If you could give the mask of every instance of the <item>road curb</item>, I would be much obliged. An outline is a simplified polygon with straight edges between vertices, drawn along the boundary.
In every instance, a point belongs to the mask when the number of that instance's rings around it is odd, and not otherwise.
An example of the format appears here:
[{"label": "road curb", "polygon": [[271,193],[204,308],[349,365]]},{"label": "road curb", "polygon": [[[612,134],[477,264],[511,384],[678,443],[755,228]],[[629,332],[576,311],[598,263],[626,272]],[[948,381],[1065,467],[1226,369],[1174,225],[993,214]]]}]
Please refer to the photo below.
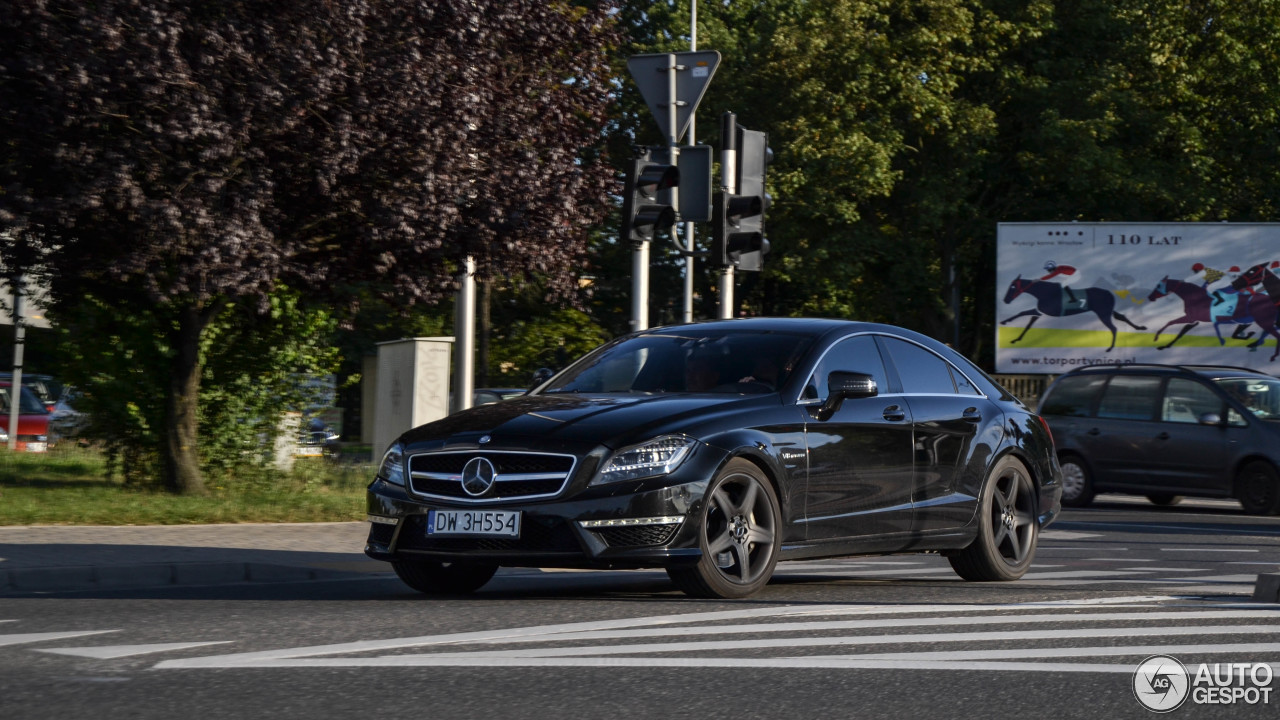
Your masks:
[{"label": "road curb", "polygon": [[251,583],[291,582],[332,579],[375,574],[368,571],[310,567],[251,562],[207,562],[203,563],[159,563],[117,566],[76,566],[49,568],[27,568],[0,570],[0,595],[17,595],[33,593],[141,589],[178,586],[200,586]]}]

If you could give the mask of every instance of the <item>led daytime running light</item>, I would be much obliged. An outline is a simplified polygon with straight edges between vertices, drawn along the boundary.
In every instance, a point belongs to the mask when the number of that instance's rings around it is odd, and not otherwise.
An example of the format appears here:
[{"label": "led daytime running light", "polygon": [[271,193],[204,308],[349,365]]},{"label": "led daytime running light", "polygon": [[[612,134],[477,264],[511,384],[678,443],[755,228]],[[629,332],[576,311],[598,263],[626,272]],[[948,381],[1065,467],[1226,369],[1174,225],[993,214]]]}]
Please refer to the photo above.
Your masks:
[{"label": "led daytime running light", "polygon": [[578,521],[584,529],[591,529],[615,527],[663,525],[680,524],[683,520],[683,516],[660,516],[645,518],[629,518],[598,520],[590,520]]}]

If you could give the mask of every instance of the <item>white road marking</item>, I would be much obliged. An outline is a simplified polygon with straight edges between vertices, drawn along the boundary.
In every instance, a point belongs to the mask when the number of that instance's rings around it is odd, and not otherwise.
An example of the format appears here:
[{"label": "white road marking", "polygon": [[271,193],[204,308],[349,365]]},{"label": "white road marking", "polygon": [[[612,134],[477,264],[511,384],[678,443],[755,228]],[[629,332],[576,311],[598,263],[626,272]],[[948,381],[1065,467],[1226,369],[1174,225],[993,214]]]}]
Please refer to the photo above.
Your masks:
[{"label": "white road marking", "polygon": [[[1280,625],[1225,625],[1166,628],[1136,627],[1100,628],[1079,628],[1060,630],[1037,629],[1030,638],[1027,630],[948,633],[914,633],[887,635],[820,637],[760,638],[742,640],[706,641],[518,649],[499,651],[476,651],[452,653],[429,653],[427,657],[553,657],[649,654],[671,652],[733,651],[784,648],[842,646],[899,645],[934,643],[1013,641],[1063,639],[1130,637],[1165,637],[1183,635],[1235,635],[1280,634]],[[396,658],[415,657],[397,654]]]},{"label": "white road marking", "polygon": [[864,660],[907,660],[911,659],[956,661],[965,660],[1001,660],[1042,658],[1129,656],[1147,656],[1157,654],[1195,656],[1214,654],[1245,654],[1280,653],[1280,643],[1250,643],[1242,644],[1158,645],[1117,647],[1113,646],[1016,649],[1012,648],[908,653],[876,653],[828,657],[853,657]]},{"label": "white road marking", "polygon": [[0,646],[31,643],[41,642],[108,633],[118,632],[121,630],[100,630],[94,631],[50,632],[0,635]]},{"label": "white road marking", "polygon": [[1043,540],[1057,541],[1058,540],[1077,540],[1089,538],[1103,537],[1103,535],[1098,533],[1086,533],[1062,530],[1054,530],[1050,529],[1041,533],[1039,537]]},{"label": "white road marking", "polygon": [[177,650],[228,643],[233,641],[210,641],[203,642],[168,643],[135,645],[35,649],[38,652],[101,659],[113,659],[138,655]]},{"label": "white road marking", "polygon": [[[1280,618],[1274,611],[1258,610],[1214,610],[1192,613],[1182,611],[1134,613],[1130,612],[1106,613],[1010,615],[993,615],[962,617],[922,617],[842,621],[786,623],[762,623],[742,625],[721,625],[697,627],[657,628],[557,634],[553,639],[557,641],[575,641],[643,638],[649,637],[797,632],[824,632],[828,631],[881,628],[946,626],[951,627],[1002,624],[1069,623],[1131,621],[1136,617],[1144,621],[1177,620],[1193,617],[1197,620],[1215,619]],[[529,636],[514,640],[497,640],[479,641],[485,644],[500,644],[548,641],[546,636]]]},{"label": "white road marking", "polygon": [[[1082,546],[1078,547],[1068,546],[1049,546],[1047,547],[1037,547],[1036,550],[1037,555],[1042,552],[1097,552],[1099,548],[1091,546]],[[1108,547],[1106,552],[1129,552],[1129,547]]]},{"label": "white road marking", "polygon": [[[384,640],[170,660],[156,664],[156,669],[310,667],[777,667],[805,668],[979,670],[1083,672],[1132,672],[1133,664],[1059,663],[931,659],[909,652],[898,658],[851,655],[832,657],[651,657],[659,653],[766,652],[787,648],[989,642],[1047,642],[1085,638],[1160,637],[1207,635],[1280,635],[1280,625],[1196,625],[1189,627],[1105,627],[821,637],[776,637],[776,633],[824,633],[836,630],[896,627],[1056,624],[1221,620],[1225,619],[1280,618],[1280,613],[1265,607],[1234,610],[1140,611],[1151,603],[1178,599],[1173,596],[1138,596],[999,605],[845,606],[792,607],[638,618]],[[907,615],[946,613],[946,617],[879,617],[842,621],[811,621],[725,625],[690,624],[742,619]],[[688,642],[618,643],[624,639],[724,635],[766,634],[770,637]],[[1026,613],[1047,607],[1068,610],[1073,607],[1135,607],[1136,612],[1090,613]],[[321,656],[446,646],[452,651],[353,657],[317,657]],[[1060,648],[1020,648],[1029,657],[1054,657]],[[1143,654],[1146,644],[1122,653],[1118,647],[1093,655]],[[526,647],[491,650],[470,649],[466,646],[522,645]],[[568,642],[606,642],[591,646],[564,646]],[[550,647],[527,647],[535,643],[556,643]],[[1280,652],[1279,642],[1263,644]],[[965,617],[973,611],[988,614]]]},{"label": "white road marking", "polygon": [[1170,552],[1202,552],[1221,553],[1225,552],[1244,553],[1254,553],[1261,552],[1257,549],[1227,548],[1160,548],[1161,551]]},{"label": "white road marking", "polygon": [[1104,578],[1109,577],[1131,575],[1135,573],[1143,573],[1149,571],[1140,569],[1135,571],[1113,570],[1085,570],[1050,572],[1028,572],[1019,582],[1025,581],[1032,582],[1043,580],[1055,580],[1073,578]]},{"label": "white road marking", "polygon": [[1180,579],[1186,581],[1213,583],[1247,583],[1252,584],[1256,582],[1257,574],[1236,574],[1234,575],[1198,576]]}]

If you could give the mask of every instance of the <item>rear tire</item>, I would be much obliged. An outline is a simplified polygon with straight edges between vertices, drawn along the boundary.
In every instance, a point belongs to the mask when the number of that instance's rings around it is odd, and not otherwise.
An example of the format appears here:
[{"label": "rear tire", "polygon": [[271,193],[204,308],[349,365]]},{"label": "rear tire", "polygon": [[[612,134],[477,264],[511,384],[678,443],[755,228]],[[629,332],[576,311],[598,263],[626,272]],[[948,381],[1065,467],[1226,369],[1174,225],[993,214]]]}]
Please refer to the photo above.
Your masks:
[{"label": "rear tire", "polygon": [[481,563],[472,564],[414,560],[399,560],[392,563],[393,568],[398,577],[411,588],[422,593],[434,595],[445,594],[469,594],[486,584],[494,575],[499,567],[495,564]]},{"label": "rear tire", "polygon": [[1280,511],[1280,479],[1275,468],[1268,462],[1256,460],[1245,465],[1237,476],[1236,483],[1236,494],[1246,513],[1257,515],[1272,515]]},{"label": "rear tire", "polygon": [[948,558],[958,576],[970,581],[1010,581],[1022,577],[1032,565],[1038,539],[1039,524],[1037,514],[1038,496],[1029,472],[1023,463],[1008,455],[993,467],[984,486],[979,512],[977,537],[969,546]]},{"label": "rear tire", "polygon": [[678,588],[690,596],[708,598],[743,598],[759,592],[770,580],[780,552],[781,520],[778,498],[769,482],[757,465],[736,457],[729,462],[710,485],[700,514],[698,534],[702,555],[696,566],[667,568],[667,573]]},{"label": "rear tire", "polygon": [[1095,496],[1095,492],[1090,472],[1084,460],[1079,456],[1072,454],[1065,454],[1059,459],[1063,475],[1063,493],[1060,504],[1067,507],[1085,507],[1092,503]]}]

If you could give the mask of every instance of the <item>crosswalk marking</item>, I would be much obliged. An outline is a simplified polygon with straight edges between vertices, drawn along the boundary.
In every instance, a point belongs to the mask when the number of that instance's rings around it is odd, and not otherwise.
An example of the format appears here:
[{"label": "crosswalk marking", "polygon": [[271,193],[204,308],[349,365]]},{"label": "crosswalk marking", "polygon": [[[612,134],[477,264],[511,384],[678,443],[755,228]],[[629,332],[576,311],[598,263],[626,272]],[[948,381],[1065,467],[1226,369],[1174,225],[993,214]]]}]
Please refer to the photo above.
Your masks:
[{"label": "crosswalk marking", "polygon": [[36,649],[36,651],[45,653],[101,659],[115,659],[125,657],[228,643],[233,641],[206,641],[204,642],[189,642],[87,647],[57,648]]},{"label": "crosswalk marking", "polygon": [[[732,667],[963,670],[1047,672],[1133,672],[1133,662],[1096,662],[1105,658],[1138,657],[1165,652],[1243,654],[1268,662],[1280,657],[1280,624],[1264,624],[1264,620],[1280,620],[1277,607],[1185,608],[1152,607],[1151,603],[1174,598],[1151,596],[1138,598],[1089,598],[1077,601],[995,605],[801,606],[611,620],[370,641],[167,660],[154,665],[156,669],[236,668],[435,667]],[[1247,636],[1249,643],[1154,643],[1150,640],[1207,637]],[[1079,641],[1106,638],[1116,642],[1104,647],[1071,647]],[[845,655],[803,654],[826,648],[846,650]],[[905,632],[859,634],[858,630],[905,630]],[[1009,646],[996,649],[971,646],[998,642]],[[929,628],[947,628],[953,632],[920,632]],[[890,645],[895,652],[873,652]]]},{"label": "crosswalk marking", "polygon": [[100,634],[118,632],[120,630],[98,630],[92,631],[50,632],[0,635],[0,646],[20,644],[34,643]]}]

